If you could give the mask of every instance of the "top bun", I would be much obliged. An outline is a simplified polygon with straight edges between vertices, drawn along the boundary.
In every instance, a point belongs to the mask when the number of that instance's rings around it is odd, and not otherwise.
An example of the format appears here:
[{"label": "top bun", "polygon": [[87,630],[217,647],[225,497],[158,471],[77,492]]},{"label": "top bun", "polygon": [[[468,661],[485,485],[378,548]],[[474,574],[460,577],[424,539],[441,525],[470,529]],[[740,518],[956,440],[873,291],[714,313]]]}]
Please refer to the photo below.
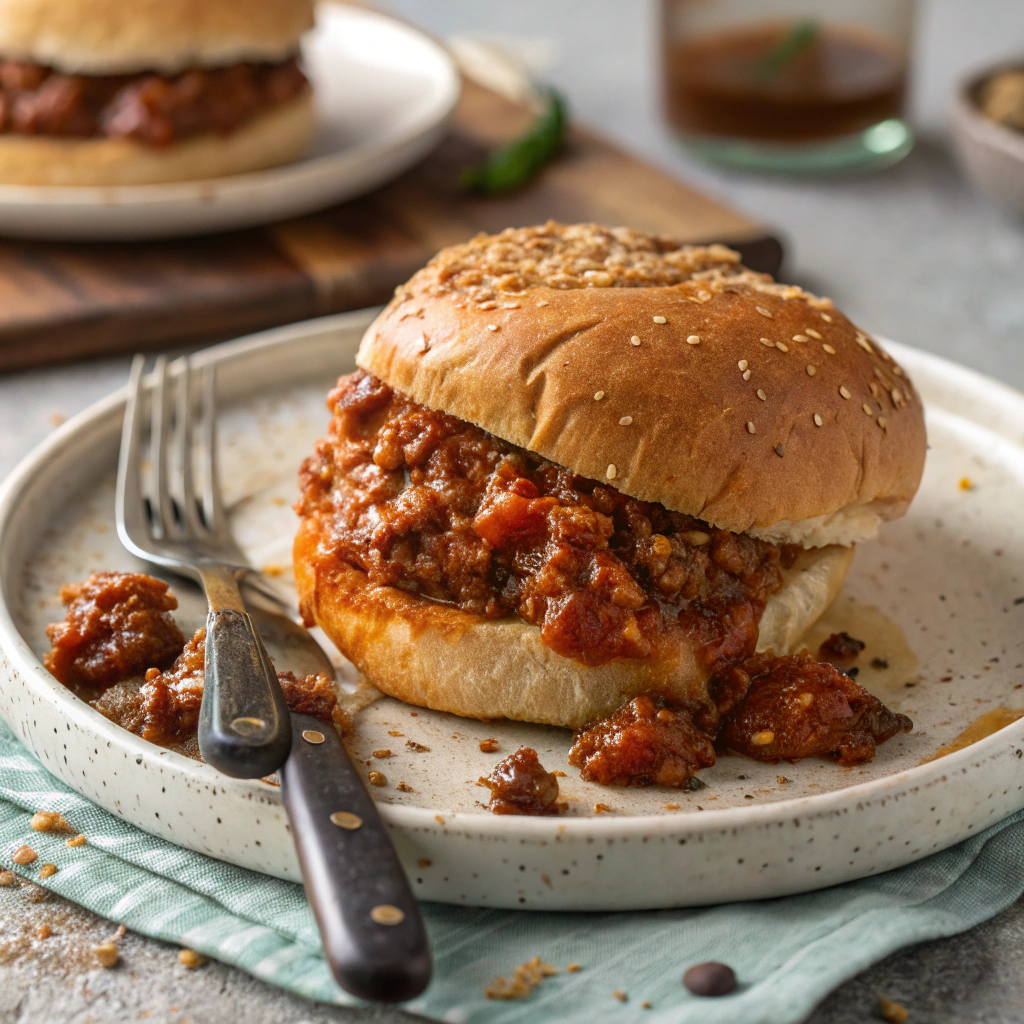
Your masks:
[{"label": "top bun", "polygon": [[241,62],[280,62],[297,50],[301,35],[313,25],[313,0],[128,0],[0,0],[0,56],[50,66],[62,72],[101,75],[154,71],[169,74],[191,67],[220,66]]},{"label": "top bun", "polygon": [[443,250],[405,285],[365,333],[357,358],[358,365],[425,406],[448,413],[591,479],[607,480],[625,494],[701,518],[719,528],[808,547],[853,543],[874,536],[881,520],[903,515],[921,480],[926,444],[922,403],[904,372],[880,346],[823,299],[740,266],[738,254],[722,246],[692,247],[622,229],[550,223],[540,227],[512,229]]}]

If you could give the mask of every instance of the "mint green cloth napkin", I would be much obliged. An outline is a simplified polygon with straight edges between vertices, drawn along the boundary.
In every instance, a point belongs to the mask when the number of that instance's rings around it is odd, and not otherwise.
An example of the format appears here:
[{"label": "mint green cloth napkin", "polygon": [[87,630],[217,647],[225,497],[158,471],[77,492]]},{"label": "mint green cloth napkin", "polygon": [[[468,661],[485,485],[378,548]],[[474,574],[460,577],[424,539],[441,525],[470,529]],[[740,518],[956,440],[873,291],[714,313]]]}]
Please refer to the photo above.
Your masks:
[{"label": "mint green cloth napkin", "polygon": [[[435,977],[426,994],[405,1008],[451,1024],[587,1020],[589,1024],[634,1020],[641,1001],[652,1002],[643,1020],[676,1024],[786,1024],[802,1020],[832,988],[902,946],[963,931],[1011,905],[1024,890],[1024,812],[951,849],[897,871],[808,895],[692,910],[583,915],[467,909],[431,904],[423,906],[435,956]],[[341,1004],[354,1002],[334,985],[324,961],[315,923],[300,886],[240,869],[159,840],[91,804],[55,778],[0,723],[0,862],[36,882],[40,863],[53,862],[61,870],[41,884],[132,931],[190,947],[303,997]],[[578,962],[581,971],[547,977],[528,1000],[487,1001],[483,987],[536,955],[560,968]],[[689,994],[679,981],[686,966],[715,959],[732,965],[741,983],[735,995],[702,1000]],[[86,847],[66,848],[66,836],[30,832],[30,814],[39,809],[58,810],[89,839]],[[26,841],[39,853],[39,861],[25,868],[12,865],[10,853]],[[629,996],[625,1005],[611,995],[616,988]]]}]

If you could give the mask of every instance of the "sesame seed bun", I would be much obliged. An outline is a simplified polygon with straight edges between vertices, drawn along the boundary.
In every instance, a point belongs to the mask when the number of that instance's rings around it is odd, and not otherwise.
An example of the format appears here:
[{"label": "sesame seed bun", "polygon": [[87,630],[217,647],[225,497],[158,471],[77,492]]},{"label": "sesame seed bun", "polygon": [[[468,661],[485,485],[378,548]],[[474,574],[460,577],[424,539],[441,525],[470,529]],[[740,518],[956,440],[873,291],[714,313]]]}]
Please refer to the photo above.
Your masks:
[{"label": "sesame seed bun", "polygon": [[0,54],[7,58],[45,65],[63,72],[100,75],[153,71],[169,74],[191,67],[228,65],[239,62],[279,62],[297,50],[300,36],[314,24],[312,0],[133,0],[127,4],[121,0],[0,0]]},{"label": "sesame seed bun", "polygon": [[926,444],[922,404],[908,378],[881,346],[823,299],[740,267],[737,254],[721,246],[689,247],[622,229],[551,224],[510,230],[443,250],[405,285],[367,331],[357,357],[358,365],[419,403],[455,416],[589,478],[608,481],[628,495],[700,518],[720,528],[809,547],[854,543],[874,536],[881,521],[903,515],[921,480]]},{"label": "sesame seed bun", "polygon": [[[303,522],[295,541],[294,562],[297,587],[304,614],[317,623],[368,680],[387,694],[408,703],[473,718],[502,718],[576,728],[605,717],[638,694],[652,692],[682,703],[710,704],[707,669],[700,665],[694,649],[682,643],[676,647],[670,660],[630,659],[593,667],[559,655],[544,644],[538,628],[513,615],[491,620],[388,586],[372,586],[363,572],[331,556],[329,544],[321,544],[323,521],[313,516]],[[804,552],[785,574],[782,588],[770,597],[761,621],[758,649],[789,653],[837,595],[853,557],[853,548],[835,546]]]},{"label": "sesame seed bun", "polygon": [[96,186],[138,185],[215,178],[280,165],[299,158],[309,147],[315,130],[312,92],[306,89],[302,94],[255,117],[227,135],[211,133],[185,139],[165,147],[154,147],[128,138],[62,138],[0,133],[0,183],[19,185]]}]

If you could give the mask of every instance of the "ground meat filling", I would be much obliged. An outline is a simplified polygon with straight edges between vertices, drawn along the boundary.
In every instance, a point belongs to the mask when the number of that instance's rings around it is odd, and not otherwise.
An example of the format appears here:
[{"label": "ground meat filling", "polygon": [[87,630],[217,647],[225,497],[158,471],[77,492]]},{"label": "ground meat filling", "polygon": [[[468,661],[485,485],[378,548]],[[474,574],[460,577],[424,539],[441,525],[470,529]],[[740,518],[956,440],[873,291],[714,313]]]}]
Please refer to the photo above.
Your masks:
[{"label": "ground meat filling", "polygon": [[877,745],[900,732],[910,732],[913,723],[906,716],[893,713],[864,688],[831,665],[814,659],[806,652],[786,657],[756,656],[743,666],[751,678],[745,698],[726,719],[718,740],[721,746],[762,761],[794,760],[814,756],[832,758],[843,765],[854,765],[872,760]]},{"label": "ground meat filling", "polygon": [[[54,647],[43,656],[44,665],[56,677],[113,722],[149,741],[198,758],[197,731],[205,673],[205,629],[200,629],[186,642],[169,612],[179,605],[165,583],[148,575],[129,573],[96,573],[83,583],[65,585],[60,593],[68,608],[64,622],[51,624],[46,631]],[[349,731],[351,722],[339,704],[333,682],[324,675],[311,674],[298,678],[289,671],[277,674],[289,709],[333,724],[342,735]]]},{"label": "ground meat filling", "polygon": [[581,770],[581,779],[602,784],[665,785],[677,787],[685,785],[699,769],[712,766],[716,759],[712,738],[697,728],[688,713],[667,707],[650,696],[638,696],[608,718],[578,732],[568,762]]},{"label": "ground meat filling", "polygon": [[365,372],[343,377],[328,399],[334,415],[329,434],[302,468],[300,515],[318,517],[331,556],[365,571],[373,583],[391,585],[492,618],[513,612],[540,628],[543,643],[560,654],[595,666],[620,658],[653,658],[685,636],[710,667],[752,655],[765,600],[780,587],[788,551],[752,538],[715,529],[700,520],[625,495],[610,486],[586,479],[456,418],[424,408]]},{"label": "ground meat filling", "polygon": [[534,749],[524,746],[498,763],[487,777],[481,777],[477,783],[490,789],[491,796],[488,808],[494,814],[538,815],[553,815],[559,812],[558,800],[559,792],[557,777],[543,768]]},{"label": "ground meat filling", "polygon": [[154,147],[166,146],[182,139],[208,133],[229,134],[258,114],[296,98],[309,85],[295,57],[280,63],[242,63],[230,67],[193,69],[171,76],[152,73],[104,76],[63,74],[41,65],[0,59],[0,133],[86,138],[129,138]]},{"label": "ground meat filling", "polygon": [[185,640],[169,612],[177,608],[177,601],[164,582],[143,574],[105,572],[92,574],[84,583],[65,584],[60,595],[67,608],[65,621],[49,625],[46,632],[53,648],[44,656],[44,665],[57,679],[69,687],[95,691],[131,677],[141,675],[150,667],[161,669],[169,666],[182,650]]}]

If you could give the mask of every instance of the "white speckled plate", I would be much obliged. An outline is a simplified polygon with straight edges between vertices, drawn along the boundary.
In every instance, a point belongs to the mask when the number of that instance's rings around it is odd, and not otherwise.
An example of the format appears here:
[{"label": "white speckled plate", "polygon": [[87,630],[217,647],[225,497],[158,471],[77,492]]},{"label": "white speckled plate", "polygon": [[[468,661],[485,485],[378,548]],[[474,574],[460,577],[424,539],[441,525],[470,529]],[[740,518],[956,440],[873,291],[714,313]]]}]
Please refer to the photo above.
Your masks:
[{"label": "white speckled plate", "polygon": [[358,196],[389,181],[427,154],[440,141],[460,92],[459,75],[444,48],[414,28],[382,14],[326,1],[318,6],[317,25],[303,43],[303,61],[315,89],[318,128],[310,155],[283,167],[220,178],[176,183],[114,187],[0,186],[0,233],[19,237],[90,240],[157,238],[212,233],[266,224],[303,214]]},{"label": "white speckled plate", "polygon": [[[927,403],[931,447],[924,483],[909,515],[859,550],[841,604],[830,613],[835,624],[849,623],[870,645],[862,660],[889,659],[889,669],[863,670],[861,680],[917,723],[914,731],[884,744],[871,764],[847,770],[820,759],[775,767],[728,755],[700,776],[707,785],[696,792],[604,788],[583,783],[565,761],[571,735],[555,728],[465,720],[381,699],[357,714],[355,748],[360,759],[385,746],[395,755],[372,763],[389,778],[377,796],[416,887],[423,898],[478,905],[581,909],[661,907],[783,895],[884,871],[955,843],[1024,805],[1024,719],[986,736],[986,723],[1010,718],[997,709],[1024,709],[1024,537],[1017,525],[1024,498],[1024,395],[924,353],[892,345]],[[105,568],[141,568],[118,546],[112,520],[113,479],[124,396],[119,392],[67,423],[20,465],[0,494],[0,666],[4,716],[48,767],[84,795],[154,834],[207,854],[288,879],[299,875],[278,790],[267,783],[229,780],[210,768],[128,735],[71,695],[41,668],[45,624],[60,617],[59,584]],[[309,322],[211,349],[196,358],[219,361],[223,456],[236,533],[257,564],[281,567],[280,584],[287,585],[297,466],[328,422],[323,396],[337,374],[351,370],[358,340],[373,310]],[[561,818],[497,817],[484,810],[476,779],[520,743],[536,747],[545,766],[568,773],[560,782],[570,810]],[[984,739],[938,760],[926,760],[973,725]],[[202,618],[202,606],[184,584],[176,584],[186,628]],[[478,740],[496,736],[502,753],[482,754]],[[901,657],[900,626],[921,664]]]}]

